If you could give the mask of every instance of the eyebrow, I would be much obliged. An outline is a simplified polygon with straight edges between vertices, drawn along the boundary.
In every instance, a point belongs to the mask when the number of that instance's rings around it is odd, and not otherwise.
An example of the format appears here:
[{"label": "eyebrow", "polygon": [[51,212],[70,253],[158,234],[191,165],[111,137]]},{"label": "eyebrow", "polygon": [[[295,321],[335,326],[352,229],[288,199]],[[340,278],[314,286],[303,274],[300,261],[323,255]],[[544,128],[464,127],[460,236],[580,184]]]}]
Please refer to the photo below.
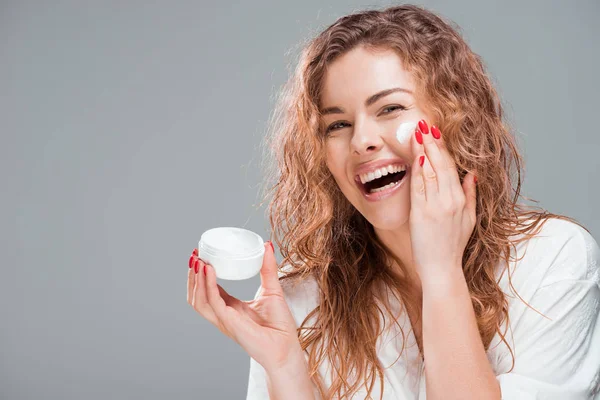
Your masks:
[{"label": "eyebrow", "polygon": [[[397,92],[402,92],[412,94],[413,92],[407,89],[396,87],[381,91],[369,97],[365,102],[365,106],[368,107],[382,98],[392,93]],[[320,110],[321,115],[336,114],[340,114],[345,113],[343,109],[339,107],[330,107]]]}]

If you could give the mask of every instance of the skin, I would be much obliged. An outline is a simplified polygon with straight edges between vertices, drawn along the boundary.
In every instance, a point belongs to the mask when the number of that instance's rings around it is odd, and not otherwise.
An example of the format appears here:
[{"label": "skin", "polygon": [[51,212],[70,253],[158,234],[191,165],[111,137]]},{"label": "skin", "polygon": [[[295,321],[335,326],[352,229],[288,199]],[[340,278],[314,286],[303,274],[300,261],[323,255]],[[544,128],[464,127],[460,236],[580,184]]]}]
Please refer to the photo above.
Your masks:
[{"label": "skin", "polygon": [[[462,271],[462,255],[475,225],[475,205],[476,197],[475,176],[469,172],[461,183],[454,163],[441,138],[437,139],[429,132],[435,122],[426,114],[423,100],[415,98],[415,84],[410,73],[403,68],[401,59],[392,51],[369,51],[359,46],[333,62],[327,72],[322,86],[321,109],[335,107],[343,109],[343,113],[324,115],[325,126],[336,126],[326,137],[327,166],[344,195],[374,227],[377,235],[403,263],[422,303],[423,317],[422,329],[411,319],[415,333],[426,361],[427,396],[432,399],[500,399],[500,390],[482,344],[467,286]],[[205,265],[194,253],[190,258],[190,271],[188,277],[188,301],[195,310],[243,347],[266,370],[270,396],[274,399],[309,399],[314,398],[305,360],[296,336],[296,325],[283,297],[283,292],[278,280],[276,260],[269,245],[261,269],[261,293],[253,301],[240,301],[227,294],[217,283],[213,268],[207,264],[206,275],[196,272]],[[390,196],[378,201],[367,201],[354,181],[355,169],[359,164],[375,160],[398,157],[410,164],[403,185]],[[403,121],[422,120],[428,126],[420,131],[424,144],[417,143],[416,136],[402,145],[395,138],[396,129]],[[364,103],[368,97],[382,90],[400,86],[408,91],[389,94],[367,107]]]},{"label": "skin", "polygon": [[[415,96],[416,88],[411,74],[403,68],[402,61],[394,51],[370,51],[359,46],[334,62],[328,70],[322,92],[322,109],[341,108],[344,113],[324,115],[325,126],[334,129],[328,131],[326,139],[327,165],[344,195],[373,226],[376,234],[404,264],[422,298],[423,324],[422,328],[411,318],[416,337],[426,362],[426,388],[429,399],[501,399],[500,389],[488,360],[479,334],[475,315],[462,269],[462,256],[475,225],[476,187],[474,174],[468,172],[461,184],[455,163],[444,145],[443,137],[426,112],[426,103]],[[399,157],[411,164],[403,185],[390,196],[378,201],[368,201],[354,181],[356,167],[364,162]],[[396,129],[403,121],[420,120],[419,129],[410,141],[400,144],[395,138]],[[373,94],[392,87],[401,87],[409,91],[393,93],[366,107],[364,100]],[[432,130],[440,134],[433,138]],[[422,137],[422,144],[418,142],[417,137]]]},{"label": "skin", "polygon": [[255,299],[248,301],[242,301],[230,295],[218,284],[214,268],[200,259],[196,248],[192,254],[189,261],[187,300],[194,310],[218,328],[221,332],[235,341],[266,370],[270,399],[314,399],[313,387],[308,374],[308,368],[297,337],[295,322],[287,304],[277,274],[277,265],[271,242],[266,242],[262,268],[260,272],[261,288]]},{"label": "skin", "polygon": [[[440,220],[425,224],[427,216],[415,209],[411,218],[412,192],[419,189],[412,184],[417,176],[417,185],[423,185],[423,174],[434,177],[435,172],[427,159],[423,167],[412,168],[412,172],[420,169],[423,173],[414,174],[408,171],[403,184],[391,197],[375,202],[366,200],[354,181],[356,166],[375,160],[399,157],[409,165],[416,164],[418,156],[425,155],[424,146],[419,145],[414,136],[410,140],[399,143],[395,136],[397,127],[404,122],[415,121],[429,121],[431,126],[434,122],[421,101],[416,97],[417,89],[413,77],[402,65],[402,61],[393,51],[369,50],[359,46],[331,64],[324,81],[321,100],[323,109],[336,106],[345,112],[324,115],[323,120],[326,131],[327,165],[340,189],[353,206],[373,225],[376,234],[404,264],[411,284],[414,288],[413,298],[406,300],[420,305],[422,294],[422,282],[418,266],[424,263],[439,264],[450,256],[455,261],[459,260],[474,225],[475,217],[472,212],[472,224],[467,224],[463,235],[448,234],[445,238],[456,238],[460,243],[449,243],[447,251],[439,251],[439,242],[435,243],[430,239],[443,236],[439,229]],[[456,195],[458,201],[464,203],[464,197],[456,173],[451,185],[445,185],[444,196]],[[363,102],[371,95],[396,86],[407,90],[392,93],[367,106]],[[421,325],[414,315],[409,316],[422,353]],[[453,162],[448,154],[440,155],[438,150],[435,155],[446,168],[451,167]],[[413,242],[416,238],[417,253],[413,255]],[[426,259],[435,254],[439,256],[436,260]],[[423,139],[431,139],[432,134],[424,134]],[[455,232],[452,224],[445,231]],[[415,261],[414,256],[421,257],[420,263]],[[359,75],[363,79],[352,79]],[[436,145],[432,140],[426,142]],[[434,200],[432,191],[430,197]]]},{"label": "skin", "polygon": [[[345,113],[324,115],[323,120],[325,126],[330,128],[326,141],[327,165],[340,189],[353,206],[372,224],[377,235],[407,267],[418,292],[422,291],[413,266],[409,221],[411,205],[410,186],[410,173],[405,176],[407,181],[392,197],[376,202],[367,201],[354,183],[356,165],[374,160],[399,157],[411,165],[416,159],[418,151],[410,140],[401,145],[395,138],[396,129],[403,122],[431,119],[415,98],[415,84],[412,77],[401,65],[401,61],[395,53],[388,51],[371,52],[360,47],[344,55],[331,65],[324,81],[321,100],[323,109],[338,105]],[[411,92],[395,92],[366,107],[363,101],[374,93],[393,87],[400,87]],[[354,79],[357,75],[365,78]]]}]

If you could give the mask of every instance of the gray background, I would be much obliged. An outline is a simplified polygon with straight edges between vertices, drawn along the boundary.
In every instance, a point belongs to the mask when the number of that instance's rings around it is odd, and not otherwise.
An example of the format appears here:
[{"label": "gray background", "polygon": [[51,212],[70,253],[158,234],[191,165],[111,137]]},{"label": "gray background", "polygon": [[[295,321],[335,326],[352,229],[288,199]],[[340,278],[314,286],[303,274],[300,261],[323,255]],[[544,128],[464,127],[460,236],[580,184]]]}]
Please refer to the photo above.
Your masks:
[{"label": "gray background", "polygon": [[[245,397],[249,359],[242,349],[195,313],[186,301],[187,260],[203,231],[214,226],[242,226],[268,237],[269,228],[264,205],[259,207],[260,145],[275,93],[288,75],[287,64],[295,60],[299,43],[349,11],[392,3],[297,1],[193,2],[148,2],[2,1],[0,7],[0,169],[2,176],[0,219],[3,261],[0,272],[0,399],[240,399]],[[600,143],[597,117],[600,109],[598,69],[599,1],[462,1],[420,2],[461,25],[469,44],[483,57],[505,103],[510,120],[516,125],[526,164],[524,192],[554,212],[570,215],[584,223],[596,237],[600,236],[598,175]],[[250,300],[259,284],[257,276],[247,282],[221,282],[232,294]]]}]

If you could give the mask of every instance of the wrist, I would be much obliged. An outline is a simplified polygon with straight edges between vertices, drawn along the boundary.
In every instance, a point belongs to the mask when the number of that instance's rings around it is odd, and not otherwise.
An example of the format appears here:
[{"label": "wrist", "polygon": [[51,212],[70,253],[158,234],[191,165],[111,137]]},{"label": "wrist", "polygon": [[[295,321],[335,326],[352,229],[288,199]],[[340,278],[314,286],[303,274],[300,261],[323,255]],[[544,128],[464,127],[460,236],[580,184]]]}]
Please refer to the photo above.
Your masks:
[{"label": "wrist", "polygon": [[293,376],[304,371],[308,372],[308,368],[305,357],[299,345],[298,347],[289,352],[286,358],[270,365],[264,366],[265,370],[269,376],[280,376],[284,377],[289,376]]},{"label": "wrist", "polygon": [[460,284],[465,281],[462,265],[450,264],[439,265],[434,268],[425,269],[421,269],[420,278],[423,291],[428,291],[443,292],[454,289]]},{"label": "wrist", "polygon": [[309,375],[307,363],[303,353],[301,351],[292,353],[286,362],[276,367],[274,366],[269,369],[265,368],[267,379],[267,385],[271,399],[301,400],[314,399],[314,390],[312,382]]}]

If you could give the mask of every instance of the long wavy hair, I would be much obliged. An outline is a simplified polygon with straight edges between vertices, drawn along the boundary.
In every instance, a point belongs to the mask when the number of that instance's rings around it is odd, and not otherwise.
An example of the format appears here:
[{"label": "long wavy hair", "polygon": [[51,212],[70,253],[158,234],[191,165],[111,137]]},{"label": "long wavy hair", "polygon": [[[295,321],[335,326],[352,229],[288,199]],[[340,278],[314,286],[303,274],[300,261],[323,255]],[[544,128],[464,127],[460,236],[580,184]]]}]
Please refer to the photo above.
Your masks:
[{"label": "long wavy hair", "polygon": [[[377,359],[376,340],[386,326],[380,316],[388,315],[399,325],[387,300],[390,293],[420,320],[421,304],[410,304],[414,292],[403,272],[406,268],[377,237],[372,226],[350,203],[341,192],[325,163],[325,141],[319,108],[321,88],[328,64],[359,45],[369,49],[392,49],[415,78],[418,96],[444,132],[446,145],[456,162],[461,180],[468,171],[474,171],[478,179],[477,190],[476,225],[463,255],[463,267],[482,340],[487,351],[494,335],[498,333],[509,348],[502,325],[508,322],[508,302],[496,280],[499,264],[509,268],[512,247],[536,234],[547,219],[553,217],[575,221],[570,218],[552,214],[536,206],[519,204],[522,175],[522,161],[498,95],[486,73],[481,58],[471,50],[459,33],[459,28],[424,8],[412,5],[401,5],[379,10],[362,11],[341,17],[303,47],[295,71],[279,93],[265,138],[266,180],[265,199],[271,199],[268,209],[273,241],[278,244],[286,268],[281,280],[300,281],[310,276],[317,282],[320,294],[317,308],[307,316],[298,329],[298,335],[302,348],[308,353],[310,376],[324,399],[350,397],[365,384],[370,395],[378,377],[383,391],[383,370]],[[327,390],[318,373],[318,367],[326,357],[333,367],[331,386]],[[401,267],[399,271],[392,268],[392,259]]]}]

